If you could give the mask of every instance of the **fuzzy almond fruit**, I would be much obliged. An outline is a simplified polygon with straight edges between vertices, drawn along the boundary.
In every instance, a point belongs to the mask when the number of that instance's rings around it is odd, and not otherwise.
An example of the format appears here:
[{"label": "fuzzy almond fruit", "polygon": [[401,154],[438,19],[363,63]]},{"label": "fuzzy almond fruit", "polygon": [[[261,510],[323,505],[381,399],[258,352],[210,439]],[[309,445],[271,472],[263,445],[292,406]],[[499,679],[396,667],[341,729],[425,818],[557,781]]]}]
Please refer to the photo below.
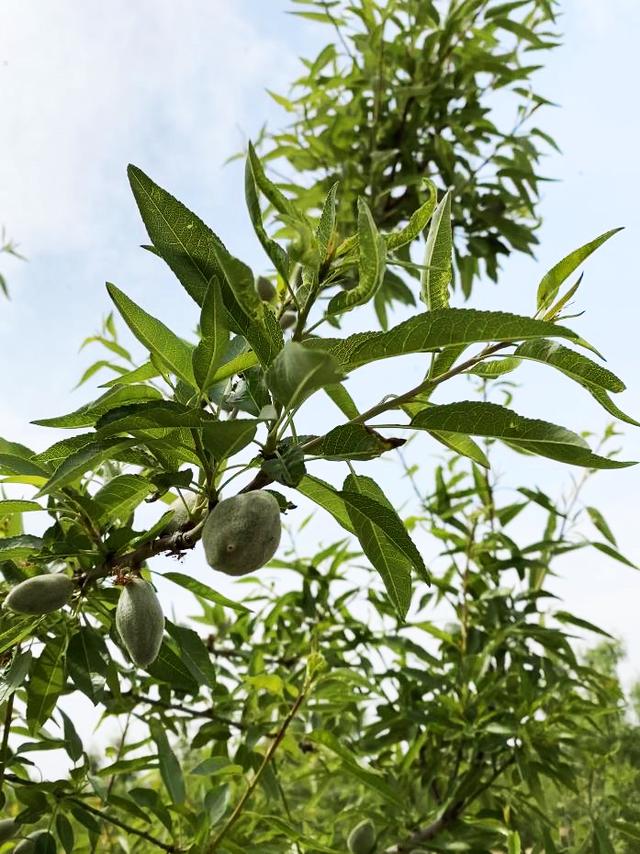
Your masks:
[{"label": "fuzzy almond fruit", "polygon": [[19,613],[38,615],[46,614],[62,608],[70,598],[75,588],[75,584],[72,579],[61,573],[52,573],[32,577],[20,583],[12,589],[6,598],[3,606]]},{"label": "fuzzy almond fruit", "polygon": [[376,839],[375,828],[373,824],[369,819],[366,819],[354,827],[349,835],[347,843],[350,854],[373,854],[376,846]]},{"label": "fuzzy almond fruit", "polygon": [[241,576],[263,567],[274,555],[279,545],[281,533],[280,509],[277,499],[266,491],[252,491],[223,500],[215,506],[207,518],[203,529],[202,540],[207,562],[212,568],[233,576]]},{"label": "fuzzy almond fruit", "polygon": [[192,493],[183,497],[179,497],[170,504],[167,509],[173,512],[173,516],[167,524],[163,533],[168,534],[173,534],[178,532],[185,528],[191,520],[193,512],[198,500],[198,496]]},{"label": "fuzzy almond fruit", "polygon": [[151,584],[141,578],[132,578],[122,587],[116,610],[116,627],[124,645],[135,664],[141,667],[147,667],[156,659],[161,645],[164,629],[164,615],[158,598]]}]

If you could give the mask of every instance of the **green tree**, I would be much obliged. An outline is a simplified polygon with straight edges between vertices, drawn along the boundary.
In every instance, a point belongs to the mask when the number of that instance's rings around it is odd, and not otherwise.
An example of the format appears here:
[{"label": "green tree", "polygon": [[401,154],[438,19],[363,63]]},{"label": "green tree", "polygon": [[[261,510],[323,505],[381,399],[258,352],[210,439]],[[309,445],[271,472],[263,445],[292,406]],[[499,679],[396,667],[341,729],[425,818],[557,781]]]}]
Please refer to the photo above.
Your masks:
[{"label": "green tree", "polygon": [[[277,275],[274,283],[256,276],[196,215],[135,166],[128,177],[154,252],[167,263],[193,304],[197,334],[188,342],[110,283],[108,296],[149,359],[137,365],[118,341],[111,317],[96,338],[107,347],[114,376],[101,396],[75,411],[37,423],[72,432],[40,454],[11,440],[0,440],[0,474],[31,497],[0,501],[0,563],[6,595],[0,623],[2,737],[0,763],[6,835],[39,834],[34,850],[213,852],[344,852],[357,824],[373,822],[375,851],[569,851],[557,813],[544,799],[550,787],[569,799],[584,770],[584,752],[605,721],[621,720],[615,681],[603,666],[578,660],[569,640],[573,629],[600,631],[549,602],[545,581],[558,554],[590,546],[627,565],[602,514],[590,508],[591,534],[577,527],[580,493],[565,504],[525,486],[503,503],[491,476],[490,459],[495,443],[591,471],[627,466],[610,449],[611,432],[593,451],[581,435],[557,424],[522,417],[512,409],[503,374],[530,360],[579,384],[608,412],[633,424],[610,397],[625,388],[578,333],[558,321],[575,287],[568,279],[612,231],[569,254],[541,279],[531,316],[450,307],[455,193],[441,195],[430,180],[414,211],[379,231],[375,198],[359,194],[352,220],[338,214],[341,187],[325,188],[316,215],[294,190],[284,195],[250,146],[246,166],[246,198],[255,233]],[[306,558],[280,550],[270,565],[297,580],[287,594],[257,580],[232,602],[215,588],[174,569],[164,579],[193,593],[201,612],[186,626],[161,617],[152,587],[158,554],[180,557],[190,549],[236,575],[269,559],[283,520],[295,530],[302,525],[309,501],[332,518],[344,537]],[[367,331],[368,308],[383,287],[388,266],[410,264],[407,248],[426,231],[425,259],[418,272],[425,309],[385,331]],[[446,455],[430,487],[408,462],[405,472],[417,499],[412,515],[400,514],[374,480],[379,461],[418,435],[429,436]],[[424,359],[423,379],[411,389],[380,388],[380,402],[363,410],[350,379],[363,365],[412,354]],[[122,739],[102,756],[90,756],[59,701],[76,692],[86,695],[100,715],[122,720]],[[32,777],[31,752],[64,748],[74,767],[64,780],[41,781]],[[630,822],[612,803],[590,814],[580,831],[594,852],[612,844],[605,821]],[[323,434],[301,435],[299,412],[315,395],[334,404],[335,426]],[[438,403],[440,388],[461,375],[477,383],[483,393],[471,400]],[[538,514],[539,534],[522,543],[507,527],[522,514]],[[323,336],[348,311],[361,331],[345,337]],[[50,523],[39,536],[23,531],[23,518],[45,509]],[[426,533],[442,552],[427,568],[418,545]],[[306,469],[319,459],[335,464],[331,484]],[[158,508],[152,525],[141,524],[141,507]],[[271,211],[288,231],[272,234]]]},{"label": "green tree", "polygon": [[[555,21],[556,0],[518,0],[506,3],[493,0],[450,0],[440,3],[417,0],[333,0],[309,0],[296,5],[294,13],[328,25],[334,37],[313,59],[304,60],[305,69],[286,96],[272,95],[291,116],[288,128],[268,135],[266,163],[286,162],[294,177],[284,185],[302,210],[317,211],[332,185],[339,180],[341,189],[338,219],[342,232],[355,231],[356,199],[364,195],[379,227],[390,230],[405,224],[424,199],[424,177],[432,179],[440,193],[451,191],[456,264],[463,293],[468,296],[475,280],[483,272],[496,281],[501,257],[515,251],[530,253],[538,242],[535,233],[540,221],[535,209],[541,180],[540,161],[545,149],[556,148],[554,140],[534,122],[540,108],[551,103],[532,88],[532,77],[539,66],[540,54],[558,45]],[[375,300],[382,319],[385,305],[393,300],[411,301],[411,293],[391,270]],[[407,247],[398,254],[405,263],[409,258]]]}]

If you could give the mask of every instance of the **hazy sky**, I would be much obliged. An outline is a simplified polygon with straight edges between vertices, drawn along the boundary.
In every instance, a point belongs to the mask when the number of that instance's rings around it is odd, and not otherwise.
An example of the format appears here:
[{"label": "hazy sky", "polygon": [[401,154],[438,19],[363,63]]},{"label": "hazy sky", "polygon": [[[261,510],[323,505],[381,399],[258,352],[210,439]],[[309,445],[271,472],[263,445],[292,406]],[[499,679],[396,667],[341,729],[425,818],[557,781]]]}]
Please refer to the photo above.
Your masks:
[{"label": "hazy sky", "polygon": [[[241,165],[222,166],[266,121],[280,127],[286,119],[264,90],[284,91],[298,69],[298,55],[308,56],[329,37],[324,28],[284,14],[286,0],[139,0],[31,2],[27,0],[0,0],[3,27],[0,31],[0,219],[28,257],[26,264],[0,258],[0,268],[8,277],[13,300],[0,304],[0,375],[3,386],[0,435],[42,448],[62,435],[29,426],[30,420],[68,411],[94,395],[95,387],[72,390],[83,369],[100,355],[97,350],[77,353],[82,339],[96,330],[109,305],[103,282],[109,279],[183,335],[189,335],[197,319],[195,308],[159,261],[137,247],[146,237],[126,182],[125,165],[133,161],[197,212],[257,271],[267,265],[251,232],[244,206]],[[561,25],[566,40],[538,76],[537,89],[561,106],[537,120],[560,144],[564,153],[547,158],[543,172],[560,180],[546,185],[541,209],[545,218],[537,260],[515,259],[505,266],[500,285],[483,284],[474,297],[474,305],[531,313],[540,276],[561,256],[607,229],[621,224],[627,228],[590,259],[577,305],[587,313],[573,325],[607,355],[609,366],[627,381],[628,391],[616,400],[636,417],[640,415],[639,287],[636,254],[640,242],[638,136],[635,83],[639,76],[640,3],[635,0],[565,0]],[[563,577],[552,584],[570,609],[625,639],[629,653],[624,677],[640,676],[640,575],[597,554],[564,560]],[[601,430],[607,419],[587,394],[556,373],[528,367],[514,408],[578,429]],[[609,518],[623,549],[640,563],[640,547],[636,533],[640,468],[598,475],[586,494]],[[550,461],[526,460],[506,450],[497,460],[502,484],[560,488],[571,472]],[[402,502],[408,495],[394,465],[381,463],[375,472]],[[410,387],[416,363],[384,364],[385,377],[404,377],[398,391]],[[360,402],[375,402],[375,387],[364,369],[351,385]],[[426,484],[439,450],[425,441],[418,447]],[[629,430],[624,442],[625,458],[640,459],[640,433]],[[198,554],[188,558],[188,569],[211,584],[216,581]],[[189,613],[189,604],[171,588],[171,599],[179,614]],[[307,535],[328,537],[325,519]],[[336,415],[315,410],[311,414],[331,424]],[[341,467],[333,469],[335,484],[345,475]],[[226,580],[220,589],[235,595]]]}]

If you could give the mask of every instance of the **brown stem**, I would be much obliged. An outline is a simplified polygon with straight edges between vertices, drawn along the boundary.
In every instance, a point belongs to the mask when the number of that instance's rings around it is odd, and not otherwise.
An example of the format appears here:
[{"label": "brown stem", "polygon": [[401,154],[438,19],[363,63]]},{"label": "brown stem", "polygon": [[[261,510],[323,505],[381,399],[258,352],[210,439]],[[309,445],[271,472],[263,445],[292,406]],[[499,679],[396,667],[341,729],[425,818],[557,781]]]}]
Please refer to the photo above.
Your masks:
[{"label": "brown stem", "polygon": [[205,854],[213,854],[223,839],[238,820],[246,804],[253,793],[262,775],[268,766],[285,735],[289,726],[294,719],[305,699],[311,685],[311,680],[307,679],[304,684],[299,694],[282,723],[268,749],[265,754],[262,762],[227,821],[205,850]]},{"label": "brown stem", "polygon": [[148,833],[138,829],[117,818],[89,805],[79,798],[73,797],[66,797],[65,799],[86,811],[105,821],[114,825],[129,833],[137,836],[165,851],[173,854],[182,850],[176,845],[165,843]]},{"label": "brown stem", "polygon": [[136,701],[154,706],[171,711],[175,711],[180,712],[194,718],[204,718],[225,724],[240,730],[244,730],[248,729],[247,725],[243,724],[225,716],[219,715],[208,709],[199,710],[179,704],[173,704],[159,699],[155,699],[132,692],[127,692],[123,696],[127,696]]},{"label": "brown stem", "polygon": [[0,747],[0,795],[2,792],[5,775],[8,747],[8,742],[12,719],[13,715],[13,711],[15,692],[11,692],[6,702],[5,716],[3,730],[2,743]]}]

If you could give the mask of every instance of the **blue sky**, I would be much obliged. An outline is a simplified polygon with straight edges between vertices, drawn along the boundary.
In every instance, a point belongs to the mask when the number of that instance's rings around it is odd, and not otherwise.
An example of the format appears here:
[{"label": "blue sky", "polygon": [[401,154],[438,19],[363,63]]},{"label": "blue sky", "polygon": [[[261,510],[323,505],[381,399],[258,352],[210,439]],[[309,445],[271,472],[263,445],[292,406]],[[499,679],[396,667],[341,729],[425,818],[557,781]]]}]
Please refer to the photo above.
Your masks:
[{"label": "blue sky", "polygon": [[[194,307],[159,261],[137,247],[146,237],[128,188],[124,167],[133,161],[202,216],[257,271],[266,263],[253,237],[244,208],[241,165],[221,165],[267,122],[279,127],[286,119],[264,90],[284,91],[298,69],[298,55],[309,55],[329,37],[322,27],[285,15],[286,0],[140,0],[136,1],[62,0],[54,5],[5,0],[0,38],[0,98],[3,132],[0,136],[0,218],[30,260],[27,264],[0,259],[11,288],[12,302],[0,304],[0,361],[3,386],[0,435],[43,447],[60,437],[29,425],[30,420],[70,410],[93,395],[91,386],[72,391],[83,369],[100,354],[77,350],[82,339],[96,330],[109,305],[103,282],[110,280],[185,336],[197,322]],[[548,157],[543,171],[559,181],[545,185],[541,210],[545,218],[537,260],[516,258],[506,263],[499,286],[484,284],[474,296],[474,305],[531,314],[540,275],[570,250],[617,224],[627,228],[590,259],[576,306],[587,313],[573,324],[608,357],[608,365],[628,382],[619,405],[640,416],[639,286],[636,255],[640,240],[638,138],[640,127],[631,87],[639,72],[640,5],[634,0],[565,0],[561,24],[565,42],[538,77],[537,89],[561,105],[538,120],[557,139],[564,153]],[[624,638],[629,651],[624,677],[640,676],[640,575],[596,555],[565,559],[553,587],[571,609]],[[601,430],[607,420],[585,393],[554,373],[527,367],[514,408],[578,429]],[[628,554],[640,563],[636,523],[640,468],[599,475],[587,489],[588,499],[603,510]],[[573,473],[548,461],[528,460],[506,451],[496,460],[503,484],[514,486],[524,482],[558,491]],[[395,467],[382,464],[377,473],[402,504],[408,495]],[[351,385],[361,403],[375,402],[376,384],[364,369]],[[431,444],[416,445],[426,481],[439,451]],[[387,377],[407,376],[399,391],[409,387],[419,365],[408,361],[399,375],[397,364],[384,369]],[[627,459],[640,459],[640,434],[629,429],[623,445]],[[212,583],[211,572],[197,554],[188,559],[189,570]],[[307,537],[325,536],[328,526],[324,519]],[[179,612],[189,608],[173,589],[170,596]],[[315,409],[309,415],[331,421],[335,415]],[[335,483],[344,475],[335,469]]]}]

